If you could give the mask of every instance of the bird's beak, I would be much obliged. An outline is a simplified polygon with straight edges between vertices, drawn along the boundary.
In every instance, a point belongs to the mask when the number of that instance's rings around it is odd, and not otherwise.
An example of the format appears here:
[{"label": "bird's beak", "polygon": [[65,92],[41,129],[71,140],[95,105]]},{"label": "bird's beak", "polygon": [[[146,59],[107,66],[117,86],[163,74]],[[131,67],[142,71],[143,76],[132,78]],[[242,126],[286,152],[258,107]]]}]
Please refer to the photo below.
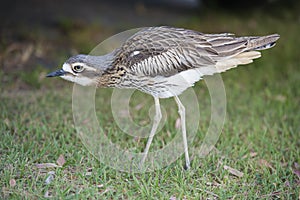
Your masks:
[{"label": "bird's beak", "polygon": [[62,69],[55,71],[50,73],[45,76],[48,77],[52,77],[61,76],[65,74],[67,74],[65,73],[67,72]]}]

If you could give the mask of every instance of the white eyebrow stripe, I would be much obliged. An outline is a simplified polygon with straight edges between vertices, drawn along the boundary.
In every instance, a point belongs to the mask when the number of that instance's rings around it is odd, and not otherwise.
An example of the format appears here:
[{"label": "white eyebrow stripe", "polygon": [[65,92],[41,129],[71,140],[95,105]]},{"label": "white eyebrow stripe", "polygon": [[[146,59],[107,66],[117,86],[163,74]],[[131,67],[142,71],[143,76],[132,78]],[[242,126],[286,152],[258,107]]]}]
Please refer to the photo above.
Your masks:
[{"label": "white eyebrow stripe", "polygon": [[98,70],[94,68],[89,66],[84,63],[78,62],[70,64],[73,66],[79,65],[84,67],[84,68],[89,70],[90,71],[94,71]]},{"label": "white eyebrow stripe", "polygon": [[98,70],[92,67],[90,67],[85,65],[84,68],[89,70],[90,71],[96,71]]}]

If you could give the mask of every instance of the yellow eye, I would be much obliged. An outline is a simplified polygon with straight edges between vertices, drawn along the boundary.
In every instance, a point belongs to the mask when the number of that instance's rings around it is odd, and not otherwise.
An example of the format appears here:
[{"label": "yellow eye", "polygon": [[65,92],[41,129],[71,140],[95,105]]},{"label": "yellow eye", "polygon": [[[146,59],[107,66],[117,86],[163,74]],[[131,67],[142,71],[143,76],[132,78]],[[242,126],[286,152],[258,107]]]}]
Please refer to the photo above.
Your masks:
[{"label": "yellow eye", "polygon": [[84,68],[82,68],[84,67],[80,65],[76,65],[72,67],[74,72],[82,72]]}]

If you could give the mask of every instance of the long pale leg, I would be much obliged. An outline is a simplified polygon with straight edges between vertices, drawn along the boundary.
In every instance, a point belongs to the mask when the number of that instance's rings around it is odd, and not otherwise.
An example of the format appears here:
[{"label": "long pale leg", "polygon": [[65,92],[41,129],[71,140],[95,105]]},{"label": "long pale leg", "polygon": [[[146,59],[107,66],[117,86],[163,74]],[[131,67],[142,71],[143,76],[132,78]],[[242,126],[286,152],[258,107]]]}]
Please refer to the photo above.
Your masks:
[{"label": "long pale leg", "polygon": [[154,117],[153,122],[152,128],[149,136],[148,139],[146,146],[143,153],[144,154],[142,159],[140,163],[142,166],[146,158],[151,144],[154,136],[158,127],[159,124],[162,117],[160,106],[159,99],[160,98],[154,97],[155,105],[155,112],[156,112]]},{"label": "long pale leg", "polygon": [[186,132],[185,114],[185,109],[184,105],[183,105],[178,97],[179,96],[174,96],[175,100],[178,106],[178,112],[180,116],[181,120],[181,125],[183,141],[185,157],[186,166],[186,169],[189,169],[190,167],[190,163],[188,149],[187,139]]}]

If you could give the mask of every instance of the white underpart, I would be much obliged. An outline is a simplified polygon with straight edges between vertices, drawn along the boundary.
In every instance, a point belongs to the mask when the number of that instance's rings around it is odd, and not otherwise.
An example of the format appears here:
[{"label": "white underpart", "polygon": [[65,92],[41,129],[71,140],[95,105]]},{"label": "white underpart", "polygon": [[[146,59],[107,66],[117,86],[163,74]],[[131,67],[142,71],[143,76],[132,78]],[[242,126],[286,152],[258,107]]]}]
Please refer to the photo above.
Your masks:
[{"label": "white underpart", "polygon": [[195,83],[203,78],[203,76],[212,75],[216,73],[220,73],[235,67],[238,65],[251,63],[255,58],[260,58],[260,52],[254,51],[249,52],[245,52],[231,58],[221,61],[217,61],[216,65],[208,66],[202,66],[198,68],[195,68],[184,71],[174,75],[167,78],[166,77],[158,76],[154,77],[155,82],[161,82],[168,81],[162,85],[168,85],[167,89],[155,95],[159,98],[168,98],[173,96],[177,96],[179,95],[188,88],[193,86]]},{"label": "white underpart", "polygon": [[195,82],[199,81],[203,76],[203,73],[198,68],[194,69],[192,69],[181,72],[175,75],[171,76],[166,79],[166,77],[158,76],[155,77],[156,81],[159,82],[168,81],[163,85],[168,85],[167,90],[161,92],[157,94],[158,99],[159,98],[167,98],[180,95],[180,94],[188,88],[193,86]]},{"label": "white underpart", "polygon": [[62,75],[64,76],[59,76],[62,78],[71,82],[75,82],[75,76],[69,75]]},{"label": "white underpart", "polygon": [[95,83],[92,79],[84,77],[76,77],[75,80],[76,83],[81,85],[84,86],[88,86],[95,85]]},{"label": "white underpart", "polygon": [[64,75],[60,77],[62,78],[69,81],[76,83],[83,86],[88,86],[95,85],[95,83],[92,79],[84,77],[81,77],[69,75]]}]

